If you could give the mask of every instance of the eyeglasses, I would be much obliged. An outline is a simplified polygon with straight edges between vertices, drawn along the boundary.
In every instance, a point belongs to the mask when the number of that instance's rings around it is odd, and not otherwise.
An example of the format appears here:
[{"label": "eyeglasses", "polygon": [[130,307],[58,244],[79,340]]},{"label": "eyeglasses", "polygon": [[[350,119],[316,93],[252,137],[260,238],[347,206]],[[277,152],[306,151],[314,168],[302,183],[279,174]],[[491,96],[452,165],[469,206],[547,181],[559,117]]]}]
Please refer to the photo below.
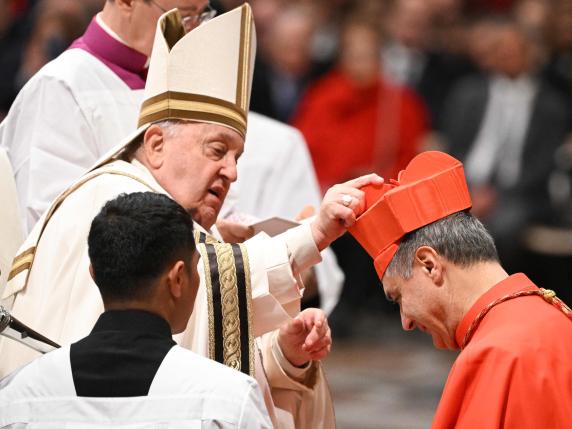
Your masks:
[{"label": "eyeglasses", "polygon": [[210,20],[216,16],[217,11],[208,4],[204,10],[200,13],[195,15],[189,15],[182,17],[182,22],[184,27],[188,32],[197,26],[202,24]]},{"label": "eyeglasses", "polygon": [[[188,15],[182,17],[182,23],[184,27],[187,32],[191,30],[197,26],[206,22],[215,17],[218,12],[212,8],[209,3],[204,10],[200,13],[195,15]],[[149,1],[164,13],[169,11],[167,10],[154,0]]]}]

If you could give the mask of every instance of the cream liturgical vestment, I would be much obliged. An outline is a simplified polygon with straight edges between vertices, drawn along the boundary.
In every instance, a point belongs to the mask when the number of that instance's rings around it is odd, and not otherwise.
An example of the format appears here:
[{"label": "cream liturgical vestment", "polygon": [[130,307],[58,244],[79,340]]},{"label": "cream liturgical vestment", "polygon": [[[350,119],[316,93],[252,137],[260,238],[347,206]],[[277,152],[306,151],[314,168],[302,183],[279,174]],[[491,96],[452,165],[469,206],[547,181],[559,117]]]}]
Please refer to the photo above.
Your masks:
[{"label": "cream liturgical vestment", "polygon": [[[89,169],[104,154],[135,129],[145,83],[147,57],[123,44],[97,16],[92,21],[83,36],[73,43],[69,49],[40,70],[19,93],[7,117],[0,125],[0,147],[4,147],[14,168],[24,232],[28,233],[56,197]],[[320,197],[313,167],[303,137],[294,128],[251,112],[244,153],[238,165],[238,181],[232,185],[227,199],[237,198],[239,211],[261,218],[276,216],[294,218],[305,205],[319,207]],[[336,306],[344,277],[330,248],[322,252],[323,260],[316,268],[322,308],[328,313]]]},{"label": "cream liturgical vestment", "polygon": [[7,280],[13,257],[23,240],[22,232],[18,210],[18,206],[16,188],[10,162],[4,150],[0,147],[0,195],[2,196],[3,206],[0,214],[0,296]]},{"label": "cream liturgical vestment", "polygon": [[194,429],[270,429],[272,425],[268,418],[257,384],[253,379],[177,346],[168,352],[154,377],[147,396],[123,397],[77,397],[70,362],[70,347],[66,346],[37,359],[0,383],[0,428],[29,428],[45,429],[52,428],[85,429],[109,427],[131,429],[157,428],[166,429],[185,428]]},{"label": "cream liturgical vestment", "polygon": [[[60,195],[40,219],[19,251],[12,268],[11,278],[2,297],[3,302],[18,319],[64,346],[85,336],[103,310],[100,295],[89,275],[86,239],[91,222],[105,202],[124,192],[152,191],[168,194],[144,166],[128,157],[132,146],[152,122],[174,119],[212,123],[230,128],[244,137],[254,59],[255,35],[250,7],[246,4],[235,10],[216,18],[185,34],[179,13],[175,10],[163,15],[158,23],[139,122],[140,128],[102,158],[95,168]],[[198,269],[201,281],[193,314],[186,330],[178,339],[181,345],[255,377],[260,384],[270,416],[275,426],[281,428],[334,427],[332,404],[320,364],[315,362],[302,369],[292,367],[282,354],[273,331],[299,312],[301,289],[299,273],[321,260],[309,226],[304,225],[272,238],[259,235],[241,245],[218,244],[200,225],[195,225],[201,242],[198,246],[202,256]],[[5,374],[36,356],[18,343],[0,342],[0,374]]]},{"label": "cream liturgical vestment", "polygon": [[[87,335],[103,309],[100,294],[89,273],[89,259],[87,249],[87,237],[91,221],[107,201],[122,193],[154,191],[167,194],[140,163],[117,160],[89,174],[101,174],[79,186],[71,186],[69,193],[47,222],[43,216],[21,248],[21,266],[17,260],[13,267],[26,267],[29,259],[24,249],[33,249],[40,233],[41,237],[35,249],[35,256],[25,285],[26,269],[8,283],[3,296],[3,303],[16,318],[31,327],[41,330],[42,334],[62,345],[68,344]],[[333,427],[333,411],[329,391],[319,363],[315,362],[297,378],[297,372],[280,353],[273,330],[298,313],[301,293],[297,281],[298,272],[309,267],[320,260],[320,255],[311,237],[309,226],[303,225],[273,238],[265,237],[260,234],[245,243],[248,254],[252,300],[252,333],[256,340],[254,359],[254,375],[260,385],[275,426],[282,428],[307,427]],[[204,356],[209,356],[209,310],[204,263],[201,259],[198,268],[201,281],[194,309],[186,331],[177,338],[180,344]],[[6,338],[0,338],[0,375],[5,375],[40,355],[36,352]],[[199,225],[194,224],[198,230],[204,231]]]}]

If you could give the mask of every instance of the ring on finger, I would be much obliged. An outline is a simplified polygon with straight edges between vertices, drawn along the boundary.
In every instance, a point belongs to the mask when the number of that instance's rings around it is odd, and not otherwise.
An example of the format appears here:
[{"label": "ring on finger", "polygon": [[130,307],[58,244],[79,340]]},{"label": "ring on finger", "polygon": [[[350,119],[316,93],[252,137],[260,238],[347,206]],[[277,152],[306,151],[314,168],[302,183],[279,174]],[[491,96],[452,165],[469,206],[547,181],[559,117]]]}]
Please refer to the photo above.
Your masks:
[{"label": "ring on finger", "polygon": [[341,198],[341,202],[345,207],[349,207],[351,204],[353,200],[353,198],[351,195],[347,194],[343,194]]}]

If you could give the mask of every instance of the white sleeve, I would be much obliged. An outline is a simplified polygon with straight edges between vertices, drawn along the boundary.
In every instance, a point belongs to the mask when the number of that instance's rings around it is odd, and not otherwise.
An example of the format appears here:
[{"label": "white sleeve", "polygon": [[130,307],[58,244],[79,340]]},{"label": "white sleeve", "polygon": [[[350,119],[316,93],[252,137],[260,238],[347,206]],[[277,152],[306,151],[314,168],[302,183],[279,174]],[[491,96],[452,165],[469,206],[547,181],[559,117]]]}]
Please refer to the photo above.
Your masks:
[{"label": "white sleeve", "polygon": [[[300,300],[303,291],[299,272],[320,261],[320,254],[313,239],[309,225],[302,225],[272,238],[262,233],[246,241],[252,296],[252,328],[254,337],[273,331],[300,311]],[[208,300],[206,289],[206,276],[204,262],[200,259],[197,267],[200,280],[200,286],[197,292],[194,308],[184,333],[175,336],[175,340],[181,345],[203,356],[208,356],[209,330]]]},{"label": "white sleeve", "polygon": [[245,396],[242,404],[240,417],[238,427],[240,429],[270,429],[273,427],[264,402],[260,388],[255,380],[248,380],[249,386],[248,392]]},{"label": "white sleeve", "polygon": [[303,286],[299,273],[321,261],[321,256],[313,239],[312,233],[309,225],[302,225],[277,236],[271,238],[262,233],[245,242],[247,247],[251,277],[253,316],[253,330],[254,336],[259,336],[276,329],[300,311],[300,300],[303,293]]},{"label": "white sleeve", "polygon": [[14,167],[21,208],[24,216],[25,228],[29,231],[57,195],[83,174],[94,163],[98,156],[96,145],[96,135],[86,115],[70,87],[60,79],[44,75],[38,77],[21,91],[18,102],[19,109],[9,114],[6,133],[12,140],[11,145],[15,153],[22,149],[22,155]]},{"label": "white sleeve", "polygon": [[[289,143],[284,145],[288,150],[281,150],[282,156],[277,156],[271,175],[264,180],[265,190],[258,192],[256,209],[253,213],[262,218],[279,215],[288,218],[293,218],[307,205],[312,205],[318,211],[321,203],[321,195],[313,164],[303,135],[294,128],[289,127],[283,133],[282,139],[288,139]],[[337,263],[336,257],[331,249],[328,248],[322,251],[323,261],[315,267],[322,308],[328,315],[337,304],[343,285],[344,275]]]}]

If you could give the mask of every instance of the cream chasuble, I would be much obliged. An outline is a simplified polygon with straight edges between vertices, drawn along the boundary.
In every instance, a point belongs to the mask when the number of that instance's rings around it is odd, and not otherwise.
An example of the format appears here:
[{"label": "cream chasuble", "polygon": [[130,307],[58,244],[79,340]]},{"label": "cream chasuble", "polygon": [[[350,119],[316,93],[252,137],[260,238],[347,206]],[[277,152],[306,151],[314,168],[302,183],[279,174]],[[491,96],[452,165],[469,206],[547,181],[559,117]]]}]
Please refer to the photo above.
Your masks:
[{"label": "cream chasuble", "polygon": [[[92,218],[97,214],[104,203],[122,193],[152,191],[166,193],[143,166],[136,161],[131,163],[116,160],[91,172],[62,195],[45,214],[22,246],[13,266],[12,276],[2,297],[2,303],[20,320],[63,346],[87,335],[103,309],[101,297],[88,272],[87,236]],[[244,243],[250,275],[252,319],[251,327],[252,335],[258,338],[252,351],[254,362],[254,376],[260,384],[269,413],[276,427],[282,428],[305,427],[334,427],[333,409],[327,385],[319,363],[315,362],[298,381],[288,376],[297,371],[273,350],[278,346],[272,331],[299,312],[300,290],[298,286],[298,272],[321,260],[308,226],[304,225],[272,238],[259,235]],[[204,261],[200,260],[198,268],[201,281],[194,309],[186,331],[176,338],[179,343],[201,355],[209,357],[211,349],[209,319],[209,301]],[[39,354],[3,337],[0,341],[0,375],[4,375],[35,358]],[[305,426],[307,420],[324,422],[323,426]],[[206,233],[204,229],[195,224],[199,231]]]}]

